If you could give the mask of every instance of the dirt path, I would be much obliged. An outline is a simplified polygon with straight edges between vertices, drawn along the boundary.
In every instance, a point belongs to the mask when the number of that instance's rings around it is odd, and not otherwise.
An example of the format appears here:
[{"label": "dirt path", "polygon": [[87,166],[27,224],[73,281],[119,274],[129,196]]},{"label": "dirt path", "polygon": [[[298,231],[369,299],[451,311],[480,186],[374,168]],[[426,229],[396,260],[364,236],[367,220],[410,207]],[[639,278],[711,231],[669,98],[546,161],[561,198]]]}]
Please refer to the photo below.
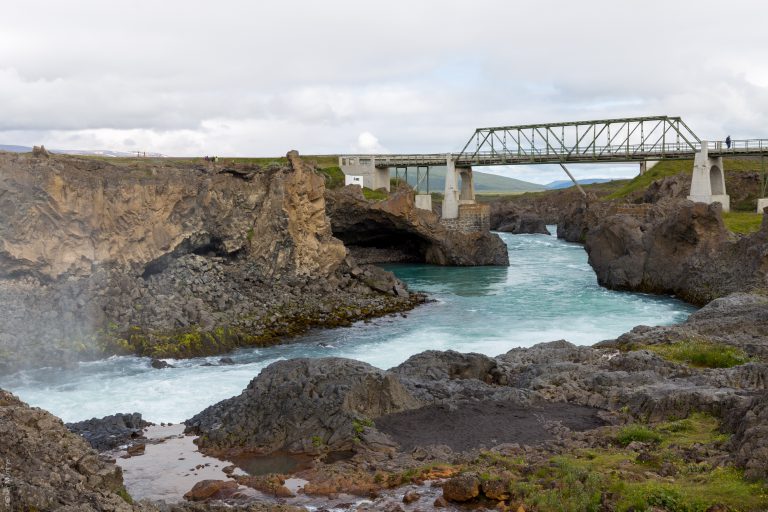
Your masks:
[{"label": "dirt path", "polygon": [[503,443],[535,444],[553,437],[544,427],[547,422],[558,421],[572,430],[581,431],[598,427],[606,424],[597,415],[599,409],[563,403],[546,403],[530,407],[507,401],[463,402],[455,405],[434,405],[377,418],[375,422],[377,429],[388,434],[406,451],[418,446],[445,444],[458,452],[483,446],[487,448]]}]

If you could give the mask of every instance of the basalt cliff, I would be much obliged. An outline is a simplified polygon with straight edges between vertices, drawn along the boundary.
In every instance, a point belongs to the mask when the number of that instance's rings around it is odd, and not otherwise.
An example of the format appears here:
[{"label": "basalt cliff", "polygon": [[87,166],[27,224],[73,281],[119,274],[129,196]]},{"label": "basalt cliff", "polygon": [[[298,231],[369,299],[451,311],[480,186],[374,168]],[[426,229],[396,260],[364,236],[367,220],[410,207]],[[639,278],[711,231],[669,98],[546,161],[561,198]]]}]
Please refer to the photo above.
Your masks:
[{"label": "basalt cliff", "polygon": [[183,357],[219,353],[237,346],[271,343],[312,326],[344,325],[354,320],[409,308],[423,299],[410,293],[391,274],[370,266],[360,266],[349,256],[342,242],[333,236],[325,208],[324,179],[292,151],[288,165],[257,166],[183,162],[163,159],[118,161],[60,156],[0,154],[0,365],[7,371],[25,365],[47,365],[117,352],[163,357]]}]

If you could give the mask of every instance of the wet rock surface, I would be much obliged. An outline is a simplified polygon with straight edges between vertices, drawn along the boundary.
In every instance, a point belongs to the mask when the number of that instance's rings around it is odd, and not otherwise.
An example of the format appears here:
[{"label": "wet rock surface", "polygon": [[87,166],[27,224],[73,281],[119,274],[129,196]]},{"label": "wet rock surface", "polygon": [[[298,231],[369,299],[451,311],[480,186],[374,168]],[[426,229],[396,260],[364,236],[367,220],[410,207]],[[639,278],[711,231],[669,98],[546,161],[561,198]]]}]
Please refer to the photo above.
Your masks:
[{"label": "wet rock surface", "polygon": [[505,443],[536,444],[555,437],[546,429],[555,425],[577,431],[592,429],[605,424],[594,408],[576,405],[544,403],[524,405],[515,402],[486,400],[482,401],[456,402],[449,404],[430,405],[417,409],[383,416],[375,420],[376,428],[388,435],[404,450],[411,451],[418,447],[434,444],[436,440],[457,452],[480,448],[488,448]]},{"label": "wet rock surface", "polygon": [[93,448],[99,451],[108,451],[130,442],[142,436],[143,429],[153,424],[143,420],[141,414],[137,413],[111,415],[100,419],[95,418],[79,422],[65,424],[68,430],[83,437]]},{"label": "wet rock surface", "polygon": [[509,265],[506,246],[498,236],[489,232],[461,232],[448,229],[439,223],[436,213],[415,208],[413,191],[406,188],[396,190],[388,199],[381,201],[370,201],[364,197],[360,188],[356,186],[349,186],[338,190],[326,191],[327,208],[334,236],[342,240],[352,253],[370,262],[421,262],[442,265],[472,266],[479,265]]}]

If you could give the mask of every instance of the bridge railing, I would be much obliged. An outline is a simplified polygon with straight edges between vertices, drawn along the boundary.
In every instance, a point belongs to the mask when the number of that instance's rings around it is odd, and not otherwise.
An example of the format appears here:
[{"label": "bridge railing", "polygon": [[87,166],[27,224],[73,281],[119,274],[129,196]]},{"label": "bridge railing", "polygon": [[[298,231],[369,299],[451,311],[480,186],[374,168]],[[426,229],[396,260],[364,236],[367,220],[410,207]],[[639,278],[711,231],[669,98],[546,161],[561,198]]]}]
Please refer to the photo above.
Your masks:
[{"label": "bridge railing", "polygon": [[709,141],[707,144],[707,148],[709,152],[728,153],[753,152],[764,152],[768,153],[768,139],[743,139],[739,140],[732,140],[729,148],[725,141]]}]

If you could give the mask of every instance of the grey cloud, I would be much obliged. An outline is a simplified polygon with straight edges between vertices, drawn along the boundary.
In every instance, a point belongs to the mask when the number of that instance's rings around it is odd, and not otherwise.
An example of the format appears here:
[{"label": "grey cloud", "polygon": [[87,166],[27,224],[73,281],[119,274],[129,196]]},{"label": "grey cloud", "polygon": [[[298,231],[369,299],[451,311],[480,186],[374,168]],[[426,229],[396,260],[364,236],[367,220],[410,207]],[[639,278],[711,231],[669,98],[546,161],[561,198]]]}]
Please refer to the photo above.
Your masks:
[{"label": "grey cloud", "polygon": [[654,0],[621,2],[598,0],[571,2],[438,1],[362,3],[350,0],[264,2],[138,1],[125,4],[92,0],[55,1],[5,1],[0,26],[0,137],[7,143],[42,143],[107,145],[115,149],[140,147],[169,154],[195,154],[201,151],[247,155],[280,154],[292,146],[308,152],[337,152],[359,147],[359,137],[366,132],[391,151],[458,151],[476,126],[652,114],[682,115],[701,136],[716,137],[725,132],[759,137],[768,122],[768,63],[762,54],[768,43],[759,1],[731,1],[728,12],[756,13],[739,17],[739,23],[724,23],[720,3]]}]

